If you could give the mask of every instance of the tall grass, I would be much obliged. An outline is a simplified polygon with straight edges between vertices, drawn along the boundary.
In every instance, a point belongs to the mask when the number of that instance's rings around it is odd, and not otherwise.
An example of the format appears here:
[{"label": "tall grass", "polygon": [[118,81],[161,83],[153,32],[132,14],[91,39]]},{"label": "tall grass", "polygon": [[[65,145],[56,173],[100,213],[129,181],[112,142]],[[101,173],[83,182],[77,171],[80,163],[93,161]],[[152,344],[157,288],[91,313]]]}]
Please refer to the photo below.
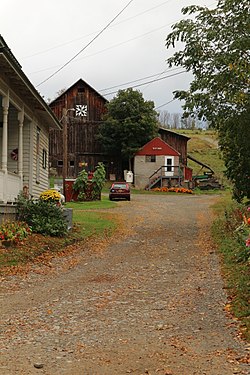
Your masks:
[{"label": "tall grass", "polygon": [[[225,186],[231,186],[224,173],[225,169],[224,162],[220,151],[218,145],[218,140],[216,132],[213,130],[202,130],[196,129],[192,130],[188,129],[177,129],[176,132],[181,133],[191,138],[190,139],[187,144],[187,150],[189,154],[199,161],[209,166],[214,172],[216,178],[219,179],[220,183]],[[202,174],[206,169],[203,168],[198,164],[188,159],[188,166],[193,169],[193,176]]]},{"label": "tall grass", "polygon": [[240,320],[242,333],[245,338],[250,341],[250,267],[249,248],[246,247],[243,239],[238,229],[242,223],[242,217],[240,212],[243,207],[231,201],[228,195],[225,195],[214,207],[217,217],[212,226],[212,234],[221,255],[221,260],[222,268],[228,291],[229,305],[234,316]]}]

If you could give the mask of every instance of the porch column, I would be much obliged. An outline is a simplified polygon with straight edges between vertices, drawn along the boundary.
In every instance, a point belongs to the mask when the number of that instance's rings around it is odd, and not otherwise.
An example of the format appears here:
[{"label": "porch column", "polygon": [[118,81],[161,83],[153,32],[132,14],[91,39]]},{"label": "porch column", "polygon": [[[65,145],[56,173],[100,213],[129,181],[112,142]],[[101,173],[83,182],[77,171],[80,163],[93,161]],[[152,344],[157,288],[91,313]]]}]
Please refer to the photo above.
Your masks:
[{"label": "porch column", "polygon": [[8,149],[8,145],[7,147],[8,141],[8,119],[9,101],[9,92],[6,96],[2,98],[3,116],[3,123],[2,142],[2,169],[7,175],[7,165]]},{"label": "porch column", "polygon": [[21,179],[21,184],[23,181],[23,131],[24,113],[24,108],[22,108],[22,110],[18,112],[19,131],[18,144],[18,173]]}]

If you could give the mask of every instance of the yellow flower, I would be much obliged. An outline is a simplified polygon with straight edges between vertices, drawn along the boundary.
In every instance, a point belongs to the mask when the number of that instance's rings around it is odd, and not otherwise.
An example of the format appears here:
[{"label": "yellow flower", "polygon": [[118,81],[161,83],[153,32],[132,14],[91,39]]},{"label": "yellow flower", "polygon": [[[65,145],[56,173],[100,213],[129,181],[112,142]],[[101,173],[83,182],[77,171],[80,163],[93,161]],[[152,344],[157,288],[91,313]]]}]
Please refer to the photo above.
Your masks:
[{"label": "yellow flower", "polygon": [[60,193],[57,191],[52,189],[48,189],[40,194],[40,199],[44,201],[55,202],[56,202],[60,201],[61,197]]}]

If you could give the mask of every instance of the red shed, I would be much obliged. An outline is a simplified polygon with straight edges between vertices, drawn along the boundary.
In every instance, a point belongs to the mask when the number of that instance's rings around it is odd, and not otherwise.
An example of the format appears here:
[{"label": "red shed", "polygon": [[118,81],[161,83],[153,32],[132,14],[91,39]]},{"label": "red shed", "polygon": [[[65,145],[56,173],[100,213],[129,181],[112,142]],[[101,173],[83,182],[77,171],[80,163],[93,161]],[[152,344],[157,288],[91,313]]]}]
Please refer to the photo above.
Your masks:
[{"label": "red shed", "polygon": [[180,153],[178,152],[172,147],[164,141],[159,137],[156,137],[143,146],[136,154],[137,155],[165,155],[178,156],[179,158]]},{"label": "red shed", "polygon": [[156,137],[143,146],[136,154],[134,160],[134,176],[135,186],[140,189],[148,187],[150,188],[159,185],[163,186],[170,185],[180,185],[182,174],[180,166],[180,153],[160,138]]}]

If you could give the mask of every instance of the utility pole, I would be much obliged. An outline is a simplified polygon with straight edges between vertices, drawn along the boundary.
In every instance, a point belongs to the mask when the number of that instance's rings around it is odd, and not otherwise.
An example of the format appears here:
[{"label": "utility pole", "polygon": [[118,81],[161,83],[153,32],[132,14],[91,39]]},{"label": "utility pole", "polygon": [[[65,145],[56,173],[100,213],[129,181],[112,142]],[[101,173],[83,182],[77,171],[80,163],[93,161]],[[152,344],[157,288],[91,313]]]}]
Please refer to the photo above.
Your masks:
[{"label": "utility pole", "polygon": [[62,173],[63,179],[63,184],[64,196],[65,194],[65,179],[67,178],[68,174],[68,130],[67,128],[68,124],[67,113],[67,109],[65,108],[63,108],[63,115],[62,119],[63,129],[63,167]]}]

